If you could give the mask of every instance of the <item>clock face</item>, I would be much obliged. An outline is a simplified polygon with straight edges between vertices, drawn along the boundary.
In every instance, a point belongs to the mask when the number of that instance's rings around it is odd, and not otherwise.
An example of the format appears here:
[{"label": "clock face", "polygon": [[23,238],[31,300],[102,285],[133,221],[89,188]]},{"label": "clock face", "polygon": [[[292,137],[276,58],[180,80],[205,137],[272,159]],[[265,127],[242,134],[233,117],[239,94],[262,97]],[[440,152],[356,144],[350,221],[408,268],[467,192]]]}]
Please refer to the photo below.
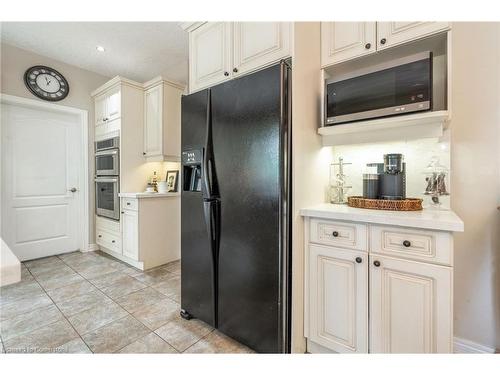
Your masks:
[{"label": "clock face", "polygon": [[50,101],[58,101],[63,99],[69,94],[69,85],[65,78],[57,71],[51,68],[43,66],[33,66],[26,71],[24,77],[25,84],[30,91],[36,96],[42,99]]}]

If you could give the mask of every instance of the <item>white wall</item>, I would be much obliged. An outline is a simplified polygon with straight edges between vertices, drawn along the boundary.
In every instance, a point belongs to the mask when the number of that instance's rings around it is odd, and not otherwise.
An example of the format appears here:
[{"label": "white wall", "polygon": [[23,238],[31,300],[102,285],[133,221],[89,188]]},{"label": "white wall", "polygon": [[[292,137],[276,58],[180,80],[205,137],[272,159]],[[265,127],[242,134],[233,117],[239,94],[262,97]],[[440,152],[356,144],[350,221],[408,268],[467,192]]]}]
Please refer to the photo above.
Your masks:
[{"label": "white wall", "polygon": [[451,187],[452,191],[451,202],[452,207],[465,223],[465,232],[455,236],[455,307],[455,335],[494,348],[500,348],[500,212],[497,208],[500,197],[500,177],[500,23],[453,23],[452,66],[452,85],[451,160],[453,172]]},{"label": "white wall", "polygon": [[66,78],[70,86],[70,92],[66,98],[57,104],[88,110],[89,128],[89,209],[90,215],[89,222],[89,239],[90,243],[94,243],[94,190],[93,186],[94,164],[93,148],[94,130],[93,121],[94,117],[93,106],[93,101],[90,95],[92,91],[110,79],[104,76],[39,55],[7,44],[2,43],[0,46],[1,64],[0,69],[0,92],[6,94],[38,100],[24,85],[23,76],[25,71],[30,67],[34,65],[46,65],[54,68],[63,74]]}]

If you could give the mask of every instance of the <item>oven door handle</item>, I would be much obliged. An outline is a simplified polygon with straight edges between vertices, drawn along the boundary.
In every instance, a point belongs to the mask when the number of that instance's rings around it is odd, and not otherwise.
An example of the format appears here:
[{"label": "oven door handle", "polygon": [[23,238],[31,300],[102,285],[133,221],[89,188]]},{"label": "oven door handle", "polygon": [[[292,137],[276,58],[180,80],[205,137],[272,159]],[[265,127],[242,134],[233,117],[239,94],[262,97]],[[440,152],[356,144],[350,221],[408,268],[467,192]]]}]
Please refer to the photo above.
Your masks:
[{"label": "oven door handle", "polygon": [[118,182],[118,178],[104,178],[98,177],[93,181],[98,182],[110,182],[115,183],[113,182]]},{"label": "oven door handle", "polygon": [[95,155],[96,157],[101,156],[114,155],[118,154],[119,150],[117,149],[108,149],[110,150],[96,151]]}]

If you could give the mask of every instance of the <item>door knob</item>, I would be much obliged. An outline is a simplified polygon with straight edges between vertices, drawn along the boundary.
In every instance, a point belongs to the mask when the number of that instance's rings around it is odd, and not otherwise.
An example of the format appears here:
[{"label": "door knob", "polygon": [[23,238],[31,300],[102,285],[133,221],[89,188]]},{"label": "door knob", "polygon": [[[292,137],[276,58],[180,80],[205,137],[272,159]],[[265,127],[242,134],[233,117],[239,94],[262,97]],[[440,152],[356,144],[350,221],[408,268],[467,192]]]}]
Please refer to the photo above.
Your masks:
[{"label": "door knob", "polygon": [[411,242],[407,240],[404,240],[403,242],[403,246],[405,247],[409,247],[411,246]]},{"label": "door knob", "polygon": [[332,234],[333,237],[338,237],[339,233],[337,231],[333,231]]},{"label": "door knob", "polygon": [[371,43],[367,43],[366,45],[365,43],[365,49],[370,49],[371,47]]},{"label": "door knob", "polygon": [[373,263],[375,267],[379,267],[380,266],[380,262],[377,260],[376,259]]},{"label": "door knob", "polygon": [[358,263],[362,263],[362,258],[360,257],[356,257],[355,261]]},{"label": "door knob", "polygon": [[383,46],[386,42],[386,38],[382,38],[380,41],[380,42]]},{"label": "door knob", "polygon": [[74,193],[78,190],[74,187],[68,190],[69,191],[71,192]]}]

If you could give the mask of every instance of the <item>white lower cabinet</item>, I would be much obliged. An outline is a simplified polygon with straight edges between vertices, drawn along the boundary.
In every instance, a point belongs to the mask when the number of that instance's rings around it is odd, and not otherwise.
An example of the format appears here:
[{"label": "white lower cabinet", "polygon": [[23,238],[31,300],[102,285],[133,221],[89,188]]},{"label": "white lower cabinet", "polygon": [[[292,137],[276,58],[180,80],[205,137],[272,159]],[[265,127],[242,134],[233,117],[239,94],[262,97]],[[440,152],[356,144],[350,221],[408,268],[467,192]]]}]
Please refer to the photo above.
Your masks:
[{"label": "white lower cabinet", "polygon": [[[453,335],[453,303],[452,232],[438,231],[308,217],[305,221],[306,244],[305,295],[305,332],[308,352],[368,353],[452,353]],[[349,231],[342,228],[351,228],[356,235],[344,236],[348,238],[358,238],[359,249],[352,249],[352,241],[336,240]],[[333,241],[328,236],[331,232]]]},{"label": "white lower cabinet", "polygon": [[139,235],[138,231],[139,229],[138,212],[131,210],[123,210],[121,215],[123,228],[122,231],[122,241],[123,255],[134,260],[139,260]]},{"label": "white lower cabinet", "polygon": [[447,267],[377,255],[370,255],[370,352],[375,353],[449,353],[452,349],[452,269]]},{"label": "white lower cabinet", "polygon": [[310,339],[327,348],[340,353],[366,353],[368,349],[368,258],[367,252],[314,245],[310,245],[309,271],[310,277],[310,309],[309,313],[310,325]]}]

